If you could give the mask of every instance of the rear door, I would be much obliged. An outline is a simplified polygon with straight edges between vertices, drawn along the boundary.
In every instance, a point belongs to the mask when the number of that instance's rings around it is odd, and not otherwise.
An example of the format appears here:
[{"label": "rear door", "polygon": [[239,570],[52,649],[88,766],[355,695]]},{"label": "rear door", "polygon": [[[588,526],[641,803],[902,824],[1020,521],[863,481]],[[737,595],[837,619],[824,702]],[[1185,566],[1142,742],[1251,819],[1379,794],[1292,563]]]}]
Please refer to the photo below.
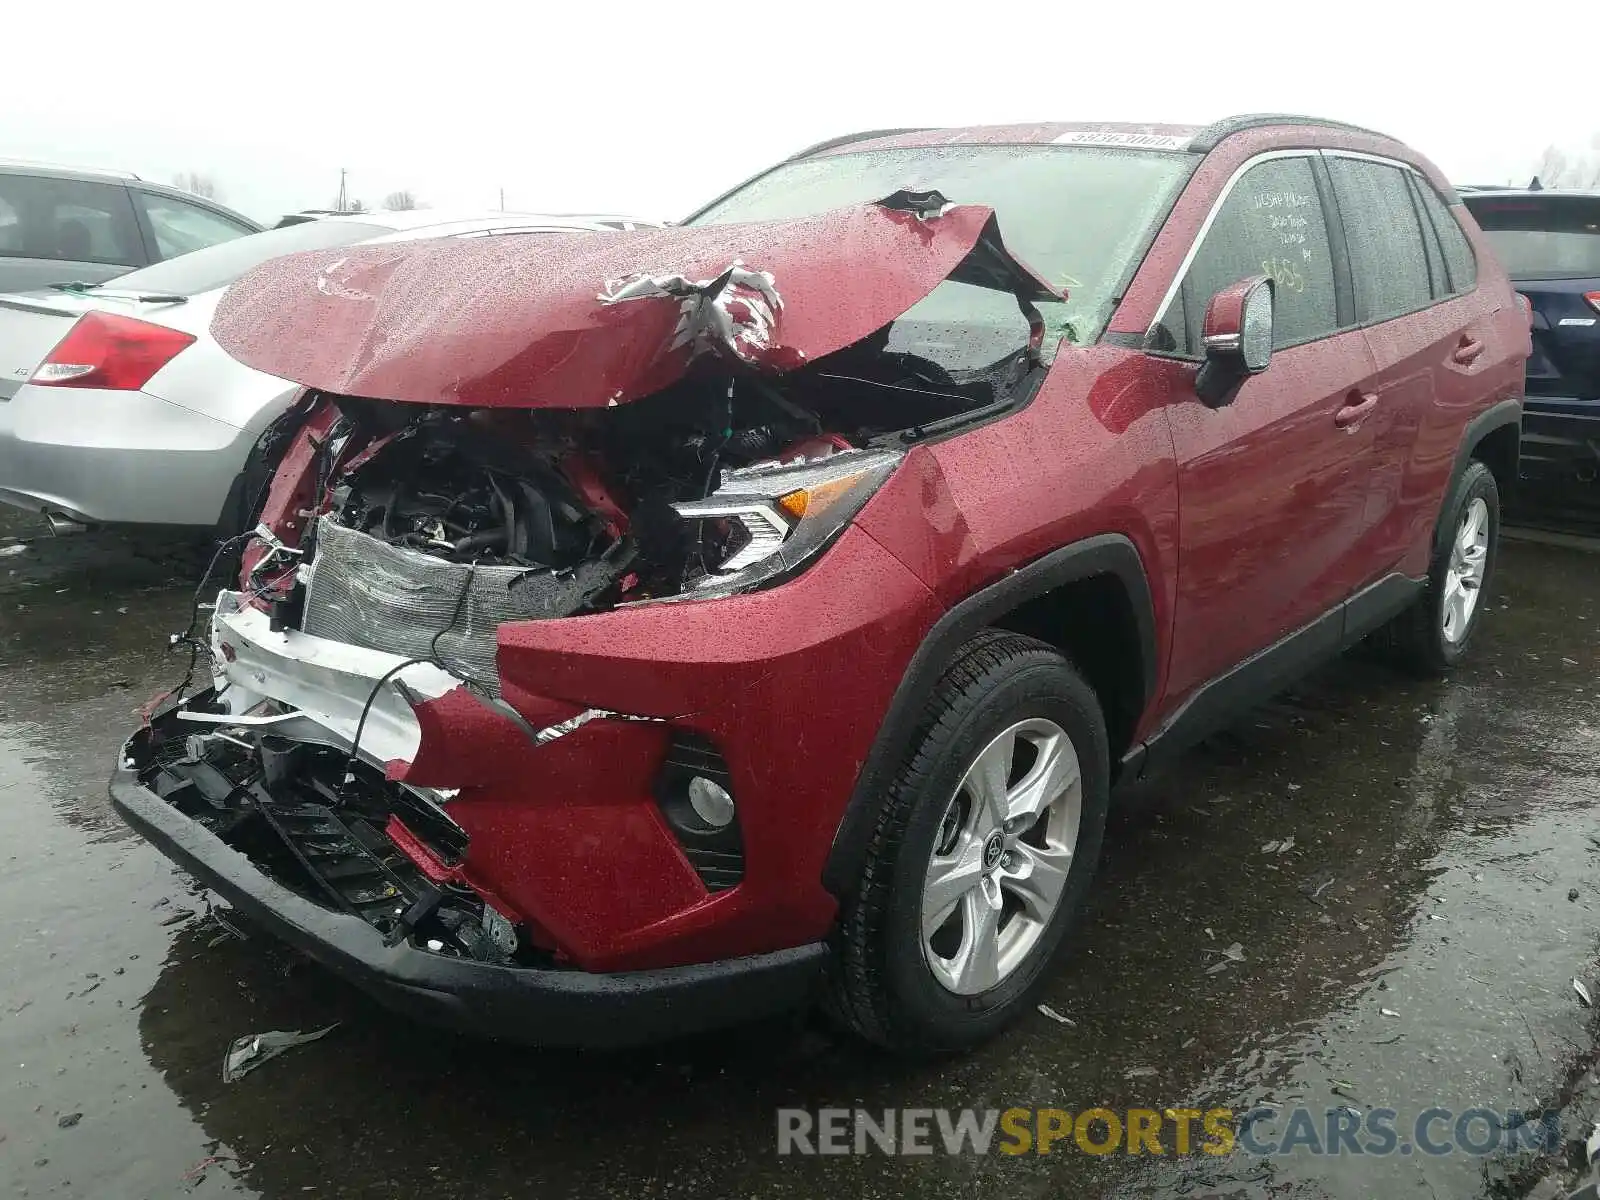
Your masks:
[{"label": "rear door", "polygon": [[[1424,191],[1443,207],[1430,183],[1406,164],[1328,150],[1325,156],[1348,247],[1357,316],[1364,329],[1376,369],[1373,391],[1378,400],[1371,420],[1374,451],[1368,514],[1370,528],[1364,552],[1378,573],[1397,571],[1415,578],[1427,573],[1429,537],[1437,519],[1442,491],[1466,420],[1485,406],[1484,373],[1505,362],[1494,320],[1496,301],[1475,289],[1469,248],[1460,264],[1462,234],[1446,213],[1455,237],[1443,242],[1423,202]],[[1449,259],[1458,259],[1453,278]]]},{"label": "rear door", "polygon": [[[1330,240],[1329,207],[1314,151],[1262,156],[1236,179],[1202,236],[1181,284],[1152,329],[1153,349],[1196,361],[1201,358],[1200,322],[1211,295],[1244,277],[1265,273],[1275,277],[1277,299],[1273,360],[1265,372],[1246,381],[1231,406],[1213,412],[1191,394],[1168,410],[1179,469],[1180,564],[1168,693],[1181,697],[1332,610],[1370,577],[1370,566],[1360,554],[1366,528],[1372,434],[1363,418],[1373,369],[1368,347],[1351,314],[1343,257]],[[1336,642],[1341,630],[1329,625],[1327,641]]]},{"label": "rear door", "polygon": [[144,252],[136,217],[127,190],[122,185],[50,175],[34,175],[0,171],[0,292],[28,291],[66,282],[99,282],[144,263]]}]

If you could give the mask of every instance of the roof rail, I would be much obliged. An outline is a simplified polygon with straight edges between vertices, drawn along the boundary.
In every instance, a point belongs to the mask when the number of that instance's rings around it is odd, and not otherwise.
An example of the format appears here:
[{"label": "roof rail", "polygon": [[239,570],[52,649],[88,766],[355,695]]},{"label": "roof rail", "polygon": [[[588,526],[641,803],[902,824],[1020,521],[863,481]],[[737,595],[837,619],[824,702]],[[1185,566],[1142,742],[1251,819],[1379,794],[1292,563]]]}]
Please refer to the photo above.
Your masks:
[{"label": "roof rail", "polygon": [[119,169],[87,168],[72,165],[40,160],[0,157],[0,167],[22,167],[35,168],[55,172],[118,178],[139,181],[140,177],[133,172]]},{"label": "roof rail", "polygon": [[1282,113],[1257,113],[1231,116],[1212,123],[1199,130],[1190,141],[1190,149],[1206,153],[1228,136],[1249,129],[1275,125],[1301,125],[1342,130],[1382,138],[1399,144],[1399,139],[1384,133],[1345,122],[1296,114]]},{"label": "roof rail", "polygon": [[924,131],[932,127],[903,127],[870,130],[847,134],[828,139],[810,146],[790,156],[787,161],[796,161],[838,147],[876,138]]}]

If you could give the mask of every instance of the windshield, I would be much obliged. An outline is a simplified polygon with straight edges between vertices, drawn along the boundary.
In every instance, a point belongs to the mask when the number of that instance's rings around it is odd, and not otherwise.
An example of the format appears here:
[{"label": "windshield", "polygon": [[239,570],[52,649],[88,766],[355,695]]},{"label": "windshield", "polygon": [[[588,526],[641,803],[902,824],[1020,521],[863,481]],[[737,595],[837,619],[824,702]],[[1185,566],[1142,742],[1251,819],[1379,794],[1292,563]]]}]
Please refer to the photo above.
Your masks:
[{"label": "windshield", "polygon": [[1468,207],[1480,224],[1508,274],[1514,279],[1586,278],[1600,276],[1600,197],[1573,196],[1563,197],[1468,200]]},{"label": "windshield", "polygon": [[[987,205],[996,212],[1001,234],[1011,252],[1068,295],[1066,303],[1039,305],[1051,331],[1081,345],[1096,340],[1108,322],[1130,274],[1143,255],[1159,223],[1197,161],[1191,155],[1046,145],[948,145],[824,156],[784,164],[690,219],[688,225],[792,218],[881,199],[901,189],[938,191],[953,203]],[[989,324],[1016,304],[979,288],[946,283],[906,315],[947,326],[953,314],[970,311],[969,323]]]},{"label": "windshield", "polygon": [[389,232],[386,226],[345,220],[329,221],[316,220],[237,238],[124,274],[101,285],[106,291],[131,291],[170,295],[193,296],[227,286],[255,267],[274,258],[299,251],[344,246]]}]

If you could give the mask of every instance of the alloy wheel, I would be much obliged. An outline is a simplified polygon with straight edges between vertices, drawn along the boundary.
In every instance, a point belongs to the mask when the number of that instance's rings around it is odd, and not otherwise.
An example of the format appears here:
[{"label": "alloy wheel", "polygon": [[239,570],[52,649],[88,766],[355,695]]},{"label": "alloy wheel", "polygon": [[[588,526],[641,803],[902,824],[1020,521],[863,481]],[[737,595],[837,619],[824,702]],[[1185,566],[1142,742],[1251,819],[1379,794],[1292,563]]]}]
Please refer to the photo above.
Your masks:
[{"label": "alloy wheel", "polygon": [[1487,568],[1490,523],[1488,504],[1480,497],[1474,497],[1464,512],[1451,546],[1450,561],[1445,575],[1442,610],[1442,631],[1447,642],[1454,644],[1461,642],[1469,629],[1479,600]]},{"label": "alloy wheel", "polygon": [[997,986],[1025,962],[1047,928],[1060,903],[1077,844],[1083,804],[1083,783],[1078,756],[1066,731],[1052,720],[1033,718],[1015,723],[996,737],[972,760],[945,811],[925,876],[921,910],[923,951],[928,965],[943,987],[959,995],[976,995]]}]

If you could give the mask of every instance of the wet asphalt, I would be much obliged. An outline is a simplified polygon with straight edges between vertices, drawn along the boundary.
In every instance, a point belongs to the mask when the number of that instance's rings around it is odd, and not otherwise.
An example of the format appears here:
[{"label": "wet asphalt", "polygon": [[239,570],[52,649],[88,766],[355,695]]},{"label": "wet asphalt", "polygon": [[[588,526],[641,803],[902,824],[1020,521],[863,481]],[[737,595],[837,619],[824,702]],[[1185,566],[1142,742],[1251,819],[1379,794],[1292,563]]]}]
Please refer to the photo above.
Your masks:
[{"label": "wet asphalt", "polygon": [[[241,942],[212,917],[195,886],[118,823],[104,784],[137,705],[175,680],[181,664],[163,654],[165,635],[187,622],[194,562],[105,534],[7,548],[35,530],[0,516],[0,1195],[99,1197],[245,1196],[458,1197],[850,1196],[1551,1197],[1577,1178],[1572,1157],[1600,1111],[1600,1010],[1583,1007],[1574,977],[1600,997],[1600,556],[1580,541],[1505,543],[1493,603],[1469,664],[1447,682],[1415,682],[1358,653],[1334,664],[1186,757],[1178,770],[1123,799],[1114,817],[1094,904],[1044,998],[1070,1025],[1038,1013],[970,1057],[912,1064],[866,1050],[813,1017],[747,1028],[686,1043],[613,1054],[555,1053],[491,1046],[409,1024],[257,933]],[[779,1158],[775,1113],[779,1107],[1249,1107],[1261,1102],[1350,1107],[1559,1109],[1564,1146],[1557,1155],[1223,1158],[1104,1155]],[[317,1029],[339,1021],[334,1033],[226,1084],[219,1073],[228,1043],[252,1031]],[[1239,942],[1242,962],[1216,953]]]}]

